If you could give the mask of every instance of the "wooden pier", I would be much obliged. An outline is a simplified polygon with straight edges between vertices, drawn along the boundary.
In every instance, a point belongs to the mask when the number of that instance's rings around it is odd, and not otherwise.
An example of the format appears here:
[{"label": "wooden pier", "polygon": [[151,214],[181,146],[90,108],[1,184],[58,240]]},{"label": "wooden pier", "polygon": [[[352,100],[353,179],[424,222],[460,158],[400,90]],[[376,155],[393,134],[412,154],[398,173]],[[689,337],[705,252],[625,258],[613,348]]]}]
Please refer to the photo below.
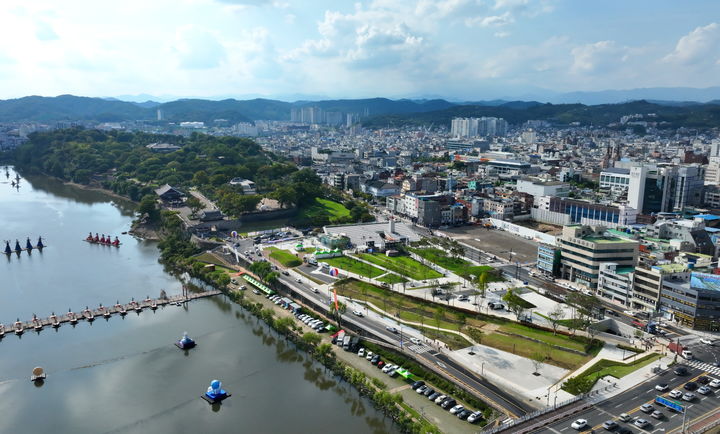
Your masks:
[{"label": "wooden pier", "polygon": [[[100,306],[96,308],[81,309],[75,312],[69,312],[61,314],[51,315],[46,318],[37,317],[27,321],[21,321],[19,322],[24,332],[29,332],[34,331],[39,332],[46,327],[52,327],[56,328],[65,323],[76,324],[80,321],[85,321],[90,322],[96,319],[101,318],[109,319],[110,316],[117,315],[124,315],[134,312],[138,314],[144,310],[156,310],[158,307],[166,305],[179,305],[183,303],[197,299],[221,294],[222,292],[218,290],[211,290],[195,293],[183,291],[183,294],[163,298],[139,300],[134,300],[125,304],[118,304],[111,306]],[[4,323],[4,334],[13,334],[16,328],[17,322]]]}]

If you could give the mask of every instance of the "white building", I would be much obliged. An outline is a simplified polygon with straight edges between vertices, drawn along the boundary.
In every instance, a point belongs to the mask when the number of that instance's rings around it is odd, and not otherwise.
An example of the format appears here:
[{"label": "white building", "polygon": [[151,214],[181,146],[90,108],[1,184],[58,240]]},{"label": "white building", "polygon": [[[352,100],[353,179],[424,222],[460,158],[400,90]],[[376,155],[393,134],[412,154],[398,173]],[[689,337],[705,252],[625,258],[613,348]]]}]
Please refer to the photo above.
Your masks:
[{"label": "white building", "polygon": [[633,276],[634,268],[626,266],[622,267],[613,262],[600,263],[598,282],[598,286],[596,292],[597,295],[610,301],[625,306],[631,306],[633,282]]},{"label": "white building", "polygon": [[570,190],[570,185],[562,182],[554,181],[543,181],[536,179],[525,178],[527,179],[518,179],[516,185],[516,190],[519,192],[529,194],[535,197],[549,196],[562,197],[568,197]]}]

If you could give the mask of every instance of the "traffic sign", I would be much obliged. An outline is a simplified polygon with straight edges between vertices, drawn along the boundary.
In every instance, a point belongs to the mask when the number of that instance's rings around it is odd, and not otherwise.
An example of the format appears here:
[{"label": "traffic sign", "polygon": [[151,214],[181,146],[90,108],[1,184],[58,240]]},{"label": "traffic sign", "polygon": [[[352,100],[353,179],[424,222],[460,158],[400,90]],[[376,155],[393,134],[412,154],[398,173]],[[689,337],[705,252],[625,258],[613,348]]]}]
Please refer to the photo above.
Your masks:
[{"label": "traffic sign", "polygon": [[657,396],[655,400],[655,402],[661,405],[663,405],[669,408],[682,413],[684,411],[684,407],[678,402],[676,401],[670,400],[661,396]]}]

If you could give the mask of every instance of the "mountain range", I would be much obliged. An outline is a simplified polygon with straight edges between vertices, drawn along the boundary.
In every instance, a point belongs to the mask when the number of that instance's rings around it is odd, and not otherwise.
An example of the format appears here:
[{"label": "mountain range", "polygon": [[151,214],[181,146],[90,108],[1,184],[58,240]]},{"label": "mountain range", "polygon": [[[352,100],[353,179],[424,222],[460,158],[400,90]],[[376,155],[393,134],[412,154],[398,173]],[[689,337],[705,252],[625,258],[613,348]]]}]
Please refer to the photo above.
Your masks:
[{"label": "mountain range", "polygon": [[706,103],[687,101],[635,101],[617,104],[586,105],[582,104],[553,104],[534,101],[509,101],[501,100],[452,102],[442,99],[404,99],[394,100],[385,98],[351,99],[288,102],[261,98],[246,100],[227,99],[218,101],[203,99],[183,99],[162,103],[155,101],[130,102],[112,98],[94,98],[68,95],[54,97],[30,96],[16,99],[0,100],[0,122],[37,121],[42,122],[65,121],[91,121],[110,122],[138,120],[157,121],[158,110],[162,112],[162,120],[171,122],[194,121],[212,122],[217,119],[224,119],[232,123],[260,120],[289,120],[291,109],[312,106],[328,111],[360,114],[364,116],[363,125],[375,127],[414,124],[448,124],[454,116],[491,116],[502,117],[514,124],[531,119],[544,119],[563,124],[577,121],[586,124],[605,124],[616,121],[623,115],[638,113],[657,113],[660,119],[673,124],[688,122],[687,126],[717,126],[716,120],[720,120],[720,99]]}]

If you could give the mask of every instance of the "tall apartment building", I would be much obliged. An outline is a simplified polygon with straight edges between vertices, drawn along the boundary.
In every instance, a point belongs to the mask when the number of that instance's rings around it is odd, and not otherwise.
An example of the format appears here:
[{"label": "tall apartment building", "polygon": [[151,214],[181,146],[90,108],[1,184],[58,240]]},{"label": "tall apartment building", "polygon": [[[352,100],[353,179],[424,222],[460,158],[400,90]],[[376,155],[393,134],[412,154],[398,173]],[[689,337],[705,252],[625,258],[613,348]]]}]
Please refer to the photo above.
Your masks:
[{"label": "tall apartment building", "polygon": [[705,172],[702,166],[696,165],[657,168],[653,166],[639,166],[630,168],[630,182],[628,190],[628,202],[629,206],[636,209],[643,214],[663,212],[681,211],[684,207],[701,205]]},{"label": "tall apartment building", "polygon": [[503,118],[487,117],[479,118],[454,118],[451,122],[451,135],[455,137],[495,136],[505,136],[507,133],[507,123]]},{"label": "tall apartment building", "polygon": [[564,227],[562,234],[559,239],[561,252],[561,277],[568,280],[582,284],[594,290],[597,289],[600,268],[601,264],[609,262],[616,263],[618,267],[635,267],[638,257],[638,243],[635,241],[607,235],[605,226],[586,226],[574,225]]}]

